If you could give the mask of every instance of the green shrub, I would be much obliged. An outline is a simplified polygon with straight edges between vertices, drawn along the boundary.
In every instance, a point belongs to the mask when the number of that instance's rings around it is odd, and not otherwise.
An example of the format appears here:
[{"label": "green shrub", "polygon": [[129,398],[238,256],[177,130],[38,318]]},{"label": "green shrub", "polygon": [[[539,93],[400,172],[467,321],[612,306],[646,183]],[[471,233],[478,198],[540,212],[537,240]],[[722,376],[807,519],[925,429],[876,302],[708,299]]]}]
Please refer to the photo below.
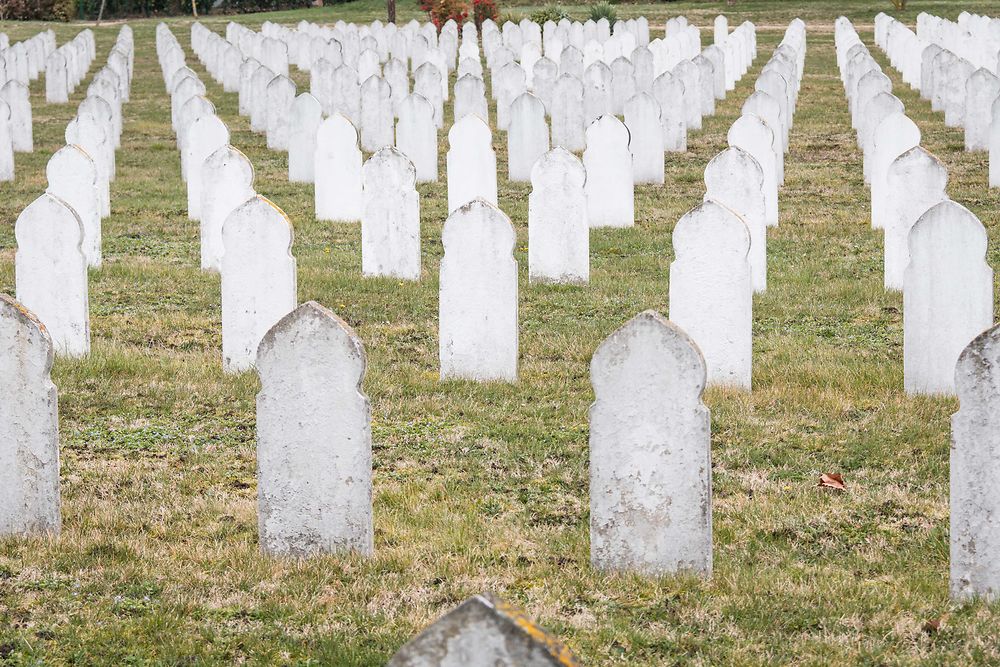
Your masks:
[{"label": "green shrub", "polygon": [[548,21],[558,22],[563,19],[570,18],[567,12],[561,5],[549,4],[531,14],[530,19],[539,24],[543,24]]},{"label": "green shrub", "polygon": [[589,18],[595,22],[604,17],[611,25],[616,21],[616,11],[614,6],[606,0],[603,0],[595,4],[590,7]]}]

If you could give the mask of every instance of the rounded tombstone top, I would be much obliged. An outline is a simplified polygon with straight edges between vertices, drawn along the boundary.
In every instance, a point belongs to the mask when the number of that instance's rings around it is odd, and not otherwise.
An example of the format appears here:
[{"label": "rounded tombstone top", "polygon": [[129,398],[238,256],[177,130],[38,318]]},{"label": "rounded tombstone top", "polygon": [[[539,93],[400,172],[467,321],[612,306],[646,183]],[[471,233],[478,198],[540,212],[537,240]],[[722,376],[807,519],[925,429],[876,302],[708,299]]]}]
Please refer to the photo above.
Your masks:
[{"label": "rounded tombstone top", "polygon": [[304,92],[294,97],[292,114],[300,117],[307,116],[317,116],[322,114],[322,106],[318,99],[309,92]]},{"label": "rounded tombstone top", "polygon": [[492,133],[486,121],[477,114],[469,112],[451,126],[448,133],[449,145],[454,147],[457,143],[482,145],[492,147]]},{"label": "rounded tombstone top", "polygon": [[580,189],[584,187],[587,178],[586,169],[581,160],[560,145],[538,157],[531,170],[530,179],[533,188],[550,188],[554,187]]},{"label": "rounded tombstone top", "polygon": [[499,249],[505,249],[513,262],[513,251],[516,241],[516,234],[513,224],[505,213],[493,204],[479,197],[473,199],[451,212],[445,222],[442,231],[442,244],[446,250],[449,245],[457,240],[472,238],[476,240],[476,246],[487,242]]},{"label": "rounded tombstone top", "polygon": [[885,116],[872,131],[872,138],[877,143],[883,139],[898,141],[905,141],[919,146],[921,135],[919,128],[904,112],[894,112]]},{"label": "rounded tombstone top", "polygon": [[97,168],[94,161],[84,148],[75,144],[68,144],[56,151],[49,160],[46,166],[46,177],[50,188],[58,181],[62,180],[66,174],[73,174],[90,173],[96,181]]},{"label": "rounded tombstone top", "polygon": [[926,242],[939,255],[954,254],[959,262],[968,261],[973,257],[985,260],[988,243],[988,236],[984,226],[975,214],[960,204],[951,200],[944,200],[934,205],[921,215],[911,229],[908,241],[911,257],[917,256],[914,246],[916,240],[923,237],[930,237]]},{"label": "rounded tombstone top", "polygon": [[748,171],[752,176],[752,181],[758,183],[760,188],[763,188],[764,178],[762,167],[753,155],[740,147],[734,146],[723,150],[712,158],[706,166],[704,174],[705,189],[710,193],[728,187],[736,178],[744,178]]},{"label": "rounded tombstone top", "polygon": [[67,235],[71,239],[75,239],[76,250],[83,256],[82,244],[84,239],[84,230],[83,223],[74,209],[62,199],[45,191],[22,211],[15,223],[15,238],[19,248],[35,245],[44,241],[47,245],[54,239]]},{"label": "rounded tombstone top", "polygon": [[[363,342],[350,326],[330,310],[315,301],[306,301],[276,322],[262,338],[257,350],[255,367],[261,378],[268,378],[287,366],[286,352],[291,349],[306,358],[302,368],[323,370],[331,364],[349,364],[351,372],[324,376],[326,380],[339,379],[349,384],[341,389],[353,388],[360,393],[366,366],[366,354]],[[339,354],[330,354],[335,349]]]},{"label": "rounded tombstone top", "polygon": [[234,146],[228,144],[218,148],[209,155],[203,164],[203,170],[210,170],[214,173],[221,169],[225,169],[231,173],[242,175],[242,180],[248,187],[252,188],[255,177],[255,171],[252,163],[244,153]]},{"label": "rounded tombstone top", "polygon": [[904,152],[893,161],[889,168],[889,174],[890,180],[894,175],[905,183],[917,178],[922,188],[944,192],[948,182],[948,171],[945,166],[935,155],[918,145]]},{"label": "rounded tombstone top", "polygon": [[586,131],[587,148],[597,144],[628,147],[631,139],[631,133],[627,126],[616,116],[612,114],[604,114],[590,123]]},{"label": "rounded tombstone top", "polygon": [[544,105],[539,98],[532,93],[526,91],[519,94],[513,101],[511,105],[511,116],[513,117],[520,113],[530,113],[541,114],[544,118]]},{"label": "rounded tombstone top", "polygon": [[81,111],[68,123],[64,134],[65,142],[69,144],[78,144],[86,147],[105,143],[108,139],[102,123],[90,112]]},{"label": "rounded tombstone top", "polygon": [[27,335],[29,344],[25,347],[34,350],[43,350],[38,357],[42,360],[41,364],[36,363],[30,366],[31,370],[39,376],[46,378],[51,370],[54,357],[54,347],[48,330],[35,314],[7,294],[0,293],[0,326],[11,321],[16,328],[18,338]]},{"label": "rounded tombstone top", "polygon": [[234,235],[248,239],[254,238],[255,242],[270,247],[276,246],[280,243],[286,243],[285,248],[287,255],[291,258],[291,249],[294,237],[294,231],[290,220],[281,208],[265,197],[259,194],[255,194],[229,213],[223,224],[224,239]]},{"label": "rounded tombstone top", "polygon": [[363,165],[363,182],[368,183],[374,183],[379,190],[406,191],[412,190],[415,186],[416,180],[416,171],[414,165],[408,157],[394,147],[390,146],[385,146],[373,154]]},{"label": "rounded tombstone top", "polygon": [[758,116],[766,121],[771,118],[779,120],[781,116],[781,105],[767,90],[755,90],[752,94],[747,97],[741,109],[741,115],[752,114]]},{"label": "rounded tombstone top", "polygon": [[420,65],[414,73],[414,80],[419,79],[441,79],[441,73],[436,65],[429,61],[426,61]]},{"label": "rounded tombstone top", "polygon": [[727,140],[730,145],[739,145],[741,137],[754,136],[761,137],[763,141],[769,145],[772,145],[774,138],[774,133],[772,129],[760,116],[752,113],[744,113],[731,125],[727,135]]},{"label": "rounded tombstone top", "polygon": [[723,261],[726,257],[746,258],[750,248],[750,238],[749,231],[744,221],[731,210],[709,198],[690,210],[679,220],[674,229],[672,239],[675,255],[678,261],[690,259],[698,260],[711,258]]},{"label": "rounded tombstone top", "polygon": [[317,131],[317,144],[325,144],[329,143],[335,146],[351,145],[358,149],[359,137],[357,129],[351,120],[339,112],[335,112],[321,122]]},{"label": "rounded tombstone top", "polygon": [[598,347],[591,360],[591,379],[596,395],[627,393],[636,389],[632,386],[638,378],[652,376],[674,380],[678,385],[689,385],[689,399],[700,402],[707,378],[707,369],[704,357],[694,340],[683,330],[654,310],[646,310],[636,315],[605,339]]},{"label": "rounded tombstone top", "polygon": [[1000,323],[980,334],[970,342],[960,354],[955,368],[955,385],[961,408],[966,409],[970,407],[992,407],[1000,393]]}]

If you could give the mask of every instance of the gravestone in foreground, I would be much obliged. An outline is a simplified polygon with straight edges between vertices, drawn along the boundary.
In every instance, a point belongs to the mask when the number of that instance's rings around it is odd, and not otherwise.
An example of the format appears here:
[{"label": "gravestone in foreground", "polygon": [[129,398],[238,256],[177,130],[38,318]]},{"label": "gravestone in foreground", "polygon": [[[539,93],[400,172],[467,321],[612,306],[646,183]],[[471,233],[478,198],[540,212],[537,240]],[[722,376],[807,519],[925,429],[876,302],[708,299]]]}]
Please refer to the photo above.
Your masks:
[{"label": "gravestone in foreground", "polygon": [[590,409],[590,533],[592,566],[599,570],[631,571],[651,576],[688,572],[708,576],[712,574],[712,544],[710,414],[701,399],[706,380],[706,364],[696,344],[683,330],[654,311],[641,312],[600,344],[591,361],[591,378],[596,398]]},{"label": "gravestone in foreground", "polygon": [[311,300],[280,319],[263,337],[255,358],[262,389],[257,397],[258,518],[261,550],[272,556],[307,556],[326,553],[355,552],[369,557],[373,551],[372,490],[372,454],[369,398],[360,390],[366,363],[364,346],[352,329],[332,312]]},{"label": "gravestone in foreground", "polygon": [[401,648],[390,660],[387,667],[578,667],[579,663],[568,648],[533,622],[521,611],[489,594],[481,594],[470,598],[438,620]]},{"label": "gravestone in foreground", "polygon": [[0,294],[0,385],[5,389],[0,401],[0,536],[60,532],[59,449],[57,392],[50,376],[53,359],[53,345],[44,326],[26,309],[8,296]]}]

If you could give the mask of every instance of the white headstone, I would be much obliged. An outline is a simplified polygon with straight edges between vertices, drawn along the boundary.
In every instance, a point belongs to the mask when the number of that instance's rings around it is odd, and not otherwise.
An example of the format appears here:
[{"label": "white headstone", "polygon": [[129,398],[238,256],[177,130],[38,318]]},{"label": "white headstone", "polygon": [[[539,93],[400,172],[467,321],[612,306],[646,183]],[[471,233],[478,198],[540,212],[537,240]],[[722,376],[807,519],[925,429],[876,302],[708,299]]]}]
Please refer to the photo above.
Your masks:
[{"label": "white headstone", "polygon": [[315,159],[318,129],[322,119],[322,105],[311,93],[303,93],[296,98],[292,106],[289,124],[288,155],[289,182],[310,183],[314,182]]},{"label": "white headstone", "polygon": [[893,113],[885,118],[873,131],[872,165],[871,170],[871,223],[874,228],[884,228],[886,204],[887,175],[889,167],[895,159],[905,152],[920,144],[920,130],[912,120],[902,113]]},{"label": "white headstone", "polygon": [[60,199],[76,212],[82,224],[84,237],[82,247],[88,266],[100,267],[102,260],[101,225],[97,185],[97,166],[87,153],[77,145],[68,145],[55,152],[47,164],[46,173],[48,184],[46,192]]},{"label": "white headstone", "polygon": [[937,204],[923,213],[911,229],[908,241],[910,260],[904,274],[904,383],[907,394],[955,394],[955,366],[961,352],[971,340],[993,324],[993,271],[986,262],[987,237],[985,228],[975,215],[961,205],[949,200]]},{"label": "white headstone", "polygon": [[709,199],[688,212],[678,222],[673,231],[673,245],[675,256],[670,268],[669,291],[669,318],[690,335],[704,355],[709,383],[749,389],[751,385],[752,348],[752,286],[749,260],[750,236],[746,225],[734,212]]},{"label": "white headstone", "polygon": [[361,85],[361,146],[364,151],[374,152],[384,147],[393,145],[393,115],[390,96],[391,91],[388,83],[380,77],[372,76]]},{"label": "white headstone", "polygon": [[84,233],[83,224],[74,210],[68,204],[48,193],[42,195],[22,211],[15,224],[17,247],[15,258],[16,298],[23,306],[33,312],[48,331],[57,354],[73,357],[86,356],[90,350],[90,335],[87,261],[83,251]]},{"label": "white headstone", "polygon": [[202,193],[204,186],[202,179],[202,168],[206,159],[218,149],[229,144],[229,131],[224,122],[214,114],[207,114],[200,117],[192,123],[187,133],[184,151],[186,155],[184,166],[187,171],[187,197],[188,217],[192,220],[200,220],[201,213]]},{"label": "white headstone", "polygon": [[288,147],[289,123],[292,108],[296,95],[296,85],[287,76],[278,75],[267,86],[267,113],[267,147],[272,150],[286,151]]},{"label": "white headstone", "polygon": [[345,322],[316,302],[309,301],[281,318],[264,336],[255,357],[262,388],[257,397],[257,440],[258,518],[261,550],[271,556],[308,556],[331,553],[354,552],[367,557],[373,554],[371,406],[361,387],[367,360],[362,342]]},{"label": "white headstone", "polygon": [[994,602],[1000,594],[1000,526],[995,519],[1000,511],[1000,481],[998,477],[996,463],[1000,448],[1000,389],[1000,326],[994,326],[975,338],[960,354],[955,372],[956,389],[960,402],[960,410],[952,416],[952,438],[950,462],[950,591],[953,600],[963,601],[979,598]]},{"label": "white headstone", "polygon": [[738,215],[747,226],[750,237],[750,248],[748,259],[750,263],[752,284],[755,292],[765,292],[767,284],[766,220],[763,171],[752,155],[740,148],[732,147],[720,152],[706,166],[704,177],[706,189],[705,200],[715,201]]},{"label": "white headstone", "polygon": [[33,152],[33,128],[32,113],[28,86],[16,79],[11,79],[0,87],[0,100],[6,102],[11,112],[11,128],[14,152]]},{"label": "white headstone", "polygon": [[574,152],[583,150],[586,146],[584,119],[583,85],[580,80],[568,74],[564,74],[557,79],[554,85],[549,110],[551,118],[551,142],[553,146],[560,146]]},{"label": "white headstone", "polygon": [[497,200],[496,156],[492,146],[492,134],[487,124],[476,115],[467,115],[453,125],[448,134],[449,142],[449,150],[447,154],[448,210],[452,212],[474,199],[481,199],[496,206]]},{"label": "white headstone", "polygon": [[245,371],[253,366],[262,337],[273,325],[296,307],[296,263],[291,251],[293,236],[292,226],[284,212],[263,196],[256,195],[232,211],[224,222],[222,234],[224,251],[221,272],[223,369],[230,373]]},{"label": "white headstone", "polygon": [[53,344],[46,329],[34,315],[8,296],[0,294],[0,383],[6,389],[0,400],[0,536],[35,534],[58,534],[61,526],[59,480],[59,447],[57,391],[51,379]]},{"label": "white headstone", "polygon": [[589,282],[589,230],[585,187],[587,173],[582,162],[574,155],[563,148],[558,147],[542,155],[535,163],[531,172],[532,191],[529,196],[528,219],[529,280],[533,282],[584,283]]},{"label": "white headstone", "polygon": [[634,185],[629,130],[616,116],[606,114],[595,120],[586,130],[586,149],[583,154],[583,163],[586,170],[587,218],[591,227],[631,227],[634,223]]},{"label": "white headstone", "polygon": [[14,156],[10,106],[0,98],[0,182],[13,181],[15,177],[15,165]]},{"label": "white headstone", "polygon": [[339,113],[335,113],[321,123],[317,132],[315,163],[315,212],[317,220],[338,221],[360,220],[363,206],[362,193],[362,153],[358,145],[358,134],[355,127],[348,118]]},{"label": "white headstone", "polygon": [[639,93],[625,103],[624,111],[625,123],[631,135],[630,147],[633,157],[633,171],[635,183],[663,184],[665,179],[663,136],[660,118],[659,105],[649,93]]},{"label": "white headstone", "polygon": [[777,140],[773,132],[762,119],[755,115],[746,114],[737,119],[729,129],[727,136],[729,146],[742,149],[750,154],[757,162],[763,171],[766,221],[768,226],[776,226],[778,222],[777,170],[775,164],[775,144]]},{"label": "white headstone", "polygon": [[421,271],[419,196],[415,188],[416,177],[414,166],[404,154],[391,147],[386,147],[377,152],[365,162],[363,170],[364,208],[361,224],[362,270],[365,276],[387,276],[407,280],[419,280]]},{"label": "white headstone", "polygon": [[220,272],[223,252],[222,237],[223,224],[232,211],[255,195],[254,188],[254,169],[248,158],[240,150],[228,145],[218,149],[204,161],[201,171],[201,178],[204,185],[202,192],[200,235],[200,247],[201,269]]},{"label": "white headstone", "polygon": [[477,198],[454,210],[446,220],[442,234],[444,254],[440,264],[439,295],[439,353],[442,379],[466,379],[480,381],[516,381],[518,364],[518,300],[517,263],[513,256],[516,234],[510,219],[492,203]]},{"label": "white headstone", "polygon": [[510,181],[523,182],[530,180],[533,165],[540,156],[549,150],[549,136],[544,106],[540,100],[530,93],[523,93],[514,100],[511,106],[508,134],[508,169]]},{"label": "white headstone", "polygon": [[[399,119],[396,126],[396,148],[408,157],[416,170],[417,182],[436,182],[438,178],[438,158],[437,129],[434,123],[433,107],[420,95],[414,94],[406,97],[399,107]],[[456,89],[456,105],[458,102],[458,93]]]},{"label": "white headstone", "polygon": [[706,380],[706,364],[696,344],[682,329],[652,310],[640,313],[606,339],[595,352],[591,364],[591,379],[596,398],[590,409],[590,523],[591,565],[598,570],[631,571],[650,576],[681,573],[712,575],[711,451],[710,414],[701,399]]}]

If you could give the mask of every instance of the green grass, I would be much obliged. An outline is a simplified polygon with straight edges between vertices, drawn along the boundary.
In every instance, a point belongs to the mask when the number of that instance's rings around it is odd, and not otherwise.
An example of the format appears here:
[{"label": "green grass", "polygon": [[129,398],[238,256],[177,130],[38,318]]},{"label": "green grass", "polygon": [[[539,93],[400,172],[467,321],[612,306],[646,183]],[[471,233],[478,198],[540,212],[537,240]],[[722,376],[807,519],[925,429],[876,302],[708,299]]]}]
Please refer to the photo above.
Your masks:
[{"label": "green grass", "polygon": [[[63,533],[58,539],[0,540],[0,664],[382,664],[406,639],[471,594],[487,589],[516,604],[568,643],[587,665],[746,664],[996,664],[1000,659],[999,609],[979,603],[954,606],[947,595],[949,415],[958,407],[954,399],[908,398],[902,391],[901,297],[882,290],[880,233],[870,230],[868,197],[834,57],[831,22],[840,12],[851,16],[924,134],[924,145],[948,164],[951,197],[969,207],[990,228],[989,262],[1000,267],[1000,192],[986,189],[986,155],[962,153],[962,136],[906,87],[872,43],[871,18],[888,3],[759,2],[617,5],[619,17],[647,14],[661,31],[664,18],[684,13],[702,27],[706,45],[715,13],[758,23],[760,54],[753,68],[689,142],[690,152],[667,157],[667,186],[637,188],[637,226],[626,230],[595,230],[591,236],[592,280],[586,288],[527,284],[526,186],[500,181],[500,205],[517,226],[520,271],[521,379],[515,386],[437,381],[437,277],[446,185],[420,185],[424,274],[419,284],[361,278],[359,227],[313,220],[311,187],[287,183],[285,155],[269,151],[236,112],[236,96],[223,93],[188,52],[234,138],[257,167],[257,190],[283,207],[295,225],[300,301],[316,298],[354,326],[367,347],[374,436],[376,555],[370,560],[330,557],[301,562],[264,559],[257,549],[254,438],[255,376],[221,374],[219,278],[199,271],[197,225],[187,220],[166,95],[153,48],[154,21],[135,21],[136,72],[112,194],[113,216],[104,223],[105,267],[91,273],[93,354],[83,361],[57,360],[53,373],[61,398]],[[780,200],[782,226],[769,232],[769,291],[754,302],[754,392],[708,390],[713,436],[715,577],[711,580],[603,575],[588,568],[587,423],[590,356],[603,338],[643,308],[666,312],[672,226],[703,194],[702,175],[789,20],[798,14],[809,23],[809,51]],[[44,167],[86,89],[81,85],[69,106],[46,105],[42,80],[32,85],[37,150],[17,157],[17,182],[0,185],[0,290],[13,294],[14,220],[44,188]],[[237,17],[257,28],[262,20],[369,20],[383,16],[380,2],[360,1],[321,9]],[[961,9],[990,11],[991,2],[914,2],[901,17],[910,22],[923,9],[954,18]],[[849,491],[837,495],[815,487],[820,472],[843,472]],[[95,29],[100,67],[119,28],[110,25]],[[15,40],[35,33],[41,24],[0,24]],[[169,22],[189,50],[189,19]],[[82,26],[54,25],[61,44]],[[499,168],[506,175],[504,136],[496,134]],[[946,616],[939,632],[924,632],[924,621]],[[410,2],[400,6],[401,19],[419,16]],[[212,17],[205,22],[219,32],[228,18]],[[571,16],[586,16],[586,5],[570,5]]]}]

